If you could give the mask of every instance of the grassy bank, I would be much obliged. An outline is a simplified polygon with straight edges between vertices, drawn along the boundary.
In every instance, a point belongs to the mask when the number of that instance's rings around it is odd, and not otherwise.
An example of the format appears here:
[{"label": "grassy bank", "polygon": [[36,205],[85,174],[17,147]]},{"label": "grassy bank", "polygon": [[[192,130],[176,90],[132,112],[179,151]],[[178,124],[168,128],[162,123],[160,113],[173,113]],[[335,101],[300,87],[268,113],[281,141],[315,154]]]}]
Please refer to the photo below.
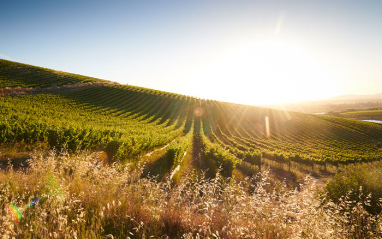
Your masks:
[{"label": "grassy bank", "polygon": [[382,119],[382,110],[367,110],[365,111],[360,111],[344,112],[339,114],[343,117],[350,118],[359,118],[364,119],[362,118],[378,119]]}]

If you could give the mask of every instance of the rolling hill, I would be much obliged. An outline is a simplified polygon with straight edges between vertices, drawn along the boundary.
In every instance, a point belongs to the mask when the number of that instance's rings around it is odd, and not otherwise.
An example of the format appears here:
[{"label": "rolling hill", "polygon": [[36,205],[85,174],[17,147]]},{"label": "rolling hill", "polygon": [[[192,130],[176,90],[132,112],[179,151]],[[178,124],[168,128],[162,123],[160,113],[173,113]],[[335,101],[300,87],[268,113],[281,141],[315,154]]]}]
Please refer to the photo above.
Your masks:
[{"label": "rolling hill", "polygon": [[[127,85],[109,84],[103,80],[2,60],[0,60],[0,87],[17,90],[16,85],[21,93],[13,97],[7,96],[0,97],[0,144],[7,145],[17,143],[28,145],[41,144],[57,150],[66,149],[73,153],[79,150],[103,151],[107,153],[109,161],[138,162],[146,155],[158,149],[165,150],[166,165],[170,171],[180,166],[186,152],[191,154],[194,168],[208,169],[213,175],[221,165],[224,176],[232,176],[233,172],[245,175],[253,165],[261,166],[266,160],[280,163],[312,166],[322,166],[381,160],[382,125],[371,123],[333,117],[292,112],[209,100]],[[34,87],[47,88],[61,85],[53,91],[33,91]],[[66,90],[65,86],[76,84],[75,90]],[[31,91],[22,91],[25,87]]]}]

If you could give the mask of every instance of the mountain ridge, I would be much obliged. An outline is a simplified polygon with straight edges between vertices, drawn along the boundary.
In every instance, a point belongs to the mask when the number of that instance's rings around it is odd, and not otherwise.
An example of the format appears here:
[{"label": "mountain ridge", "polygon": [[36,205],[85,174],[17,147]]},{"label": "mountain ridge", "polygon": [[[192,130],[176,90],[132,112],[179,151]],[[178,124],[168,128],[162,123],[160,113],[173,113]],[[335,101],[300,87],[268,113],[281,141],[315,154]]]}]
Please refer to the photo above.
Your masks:
[{"label": "mountain ridge", "polygon": [[362,95],[354,94],[349,94],[336,96],[320,100],[318,101],[332,101],[349,100],[361,100],[382,99],[382,93],[379,93],[375,94]]}]

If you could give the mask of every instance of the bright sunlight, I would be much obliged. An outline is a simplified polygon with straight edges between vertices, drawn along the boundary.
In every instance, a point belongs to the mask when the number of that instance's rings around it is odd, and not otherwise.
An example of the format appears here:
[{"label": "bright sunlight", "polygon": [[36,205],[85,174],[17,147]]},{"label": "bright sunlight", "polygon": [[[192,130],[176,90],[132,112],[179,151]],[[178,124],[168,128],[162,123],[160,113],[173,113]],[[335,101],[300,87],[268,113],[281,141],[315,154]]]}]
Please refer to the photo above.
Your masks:
[{"label": "bright sunlight", "polygon": [[[337,88],[335,83],[310,54],[301,48],[283,41],[270,40],[268,41],[258,41],[229,53],[205,71],[201,77],[204,86],[202,90],[199,87],[201,97],[220,99],[226,101],[248,104],[267,104],[282,103],[323,98],[332,96],[337,93]],[[216,94],[212,96],[206,96],[208,92],[209,93]],[[217,91],[211,92],[214,87]],[[212,85],[206,85],[209,81]]]}]

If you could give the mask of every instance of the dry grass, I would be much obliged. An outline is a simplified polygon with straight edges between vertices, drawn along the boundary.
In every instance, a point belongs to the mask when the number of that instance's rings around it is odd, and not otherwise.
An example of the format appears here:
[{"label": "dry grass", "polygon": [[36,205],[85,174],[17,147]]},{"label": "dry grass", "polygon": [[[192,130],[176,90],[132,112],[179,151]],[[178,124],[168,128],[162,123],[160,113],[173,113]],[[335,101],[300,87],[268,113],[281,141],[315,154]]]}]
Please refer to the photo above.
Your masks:
[{"label": "dry grass", "polygon": [[[9,167],[4,171],[0,171],[0,235],[4,238],[115,238],[182,238],[345,238],[378,236],[382,223],[378,216],[370,218],[361,206],[351,208],[355,216],[352,221],[342,213],[337,213],[345,208],[346,204],[340,205],[330,203],[322,205],[315,195],[313,178],[307,177],[300,191],[285,188],[280,190],[269,190],[269,182],[267,172],[252,178],[247,178],[239,183],[232,179],[225,179],[218,174],[214,179],[207,179],[197,174],[184,175],[176,186],[170,179],[160,182],[153,178],[142,178],[143,166],[132,169],[116,164],[106,167],[94,155],[86,154],[75,156],[64,155],[56,156],[52,153],[48,155],[35,155],[29,160],[30,167],[25,171],[16,171]],[[22,211],[23,219],[19,222],[15,221],[8,207],[12,202],[20,209],[37,198],[41,198],[38,203]],[[357,218],[362,220],[362,228],[368,228],[361,232]]]}]

